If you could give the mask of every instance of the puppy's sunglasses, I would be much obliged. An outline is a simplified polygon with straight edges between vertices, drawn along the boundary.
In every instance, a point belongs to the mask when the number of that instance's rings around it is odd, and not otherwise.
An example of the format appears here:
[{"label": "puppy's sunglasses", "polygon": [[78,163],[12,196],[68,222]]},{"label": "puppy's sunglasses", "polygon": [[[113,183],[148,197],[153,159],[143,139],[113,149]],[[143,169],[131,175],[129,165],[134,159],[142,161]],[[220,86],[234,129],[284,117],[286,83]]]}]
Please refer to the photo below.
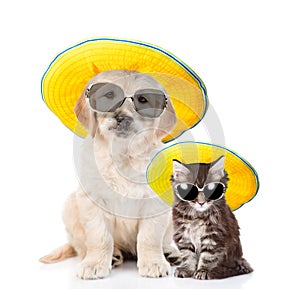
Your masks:
[{"label": "puppy's sunglasses", "polygon": [[213,182],[206,184],[203,188],[199,188],[199,187],[193,184],[189,183],[184,183],[178,184],[175,186],[176,190],[176,194],[181,200],[186,201],[193,201],[198,197],[199,191],[204,193],[205,199],[208,200],[214,200],[214,201],[219,199],[222,198],[225,192],[225,186],[223,183],[217,182]]},{"label": "puppy's sunglasses", "polygon": [[86,91],[86,99],[90,107],[93,111],[100,112],[115,112],[118,108],[122,106],[126,99],[129,98],[132,100],[135,109],[141,116],[149,118],[157,118],[163,113],[167,106],[167,99],[163,91],[158,90],[154,89],[142,89],[135,92],[133,96],[126,96],[122,88],[112,83],[97,83],[90,86]]}]

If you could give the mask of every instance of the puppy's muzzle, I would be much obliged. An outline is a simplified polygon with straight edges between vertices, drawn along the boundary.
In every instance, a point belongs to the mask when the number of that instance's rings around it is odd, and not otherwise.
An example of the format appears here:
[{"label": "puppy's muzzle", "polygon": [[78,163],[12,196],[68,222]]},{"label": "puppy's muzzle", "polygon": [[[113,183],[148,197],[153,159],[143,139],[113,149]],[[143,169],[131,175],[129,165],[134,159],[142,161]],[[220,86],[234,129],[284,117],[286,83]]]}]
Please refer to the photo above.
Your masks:
[{"label": "puppy's muzzle", "polygon": [[125,131],[129,130],[131,123],[132,125],[133,119],[133,118],[129,116],[120,114],[119,114],[115,116],[115,118],[117,122],[117,130],[120,131]]}]

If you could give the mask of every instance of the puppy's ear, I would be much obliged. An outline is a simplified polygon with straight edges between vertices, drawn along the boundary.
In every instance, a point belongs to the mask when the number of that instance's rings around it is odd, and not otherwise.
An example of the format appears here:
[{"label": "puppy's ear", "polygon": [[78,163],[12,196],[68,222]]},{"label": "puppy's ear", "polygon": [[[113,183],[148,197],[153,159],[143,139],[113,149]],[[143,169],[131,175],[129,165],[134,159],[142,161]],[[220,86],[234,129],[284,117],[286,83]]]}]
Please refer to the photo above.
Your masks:
[{"label": "puppy's ear", "polygon": [[96,133],[97,127],[97,117],[96,113],[89,109],[86,103],[85,89],[84,91],[81,95],[81,96],[78,100],[74,109],[77,118],[80,122],[89,132],[92,137],[94,137]]},{"label": "puppy's ear", "polygon": [[166,111],[161,115],[159,123],[159,126],[156,134],[159,139],[161,139],[167,135],[172,129],[176,123],[177,119],[173,106],[169,97],[168,100]]}]

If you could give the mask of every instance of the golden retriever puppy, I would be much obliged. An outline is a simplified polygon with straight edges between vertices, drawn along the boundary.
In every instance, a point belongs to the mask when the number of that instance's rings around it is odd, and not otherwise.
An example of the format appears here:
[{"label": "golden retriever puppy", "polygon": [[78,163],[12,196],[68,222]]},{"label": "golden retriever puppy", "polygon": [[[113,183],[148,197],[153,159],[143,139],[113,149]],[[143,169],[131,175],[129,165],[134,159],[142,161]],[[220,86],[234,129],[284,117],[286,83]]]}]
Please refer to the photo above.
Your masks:
[{"label": "golden retriever puppy", "polygon": [[39,260],[45,263],[53,263],[72,256],[78,255],[83,258],[77,274],[80,279],[93,279],[102,278],[108,275],[112,267],[119,265],[123,262],[123,255],[136,256],[140,275],[148,277],[159,277],[168,275],[170,268],[168,261],[172,264],[180,263],[180,253],[172,243],[172,228],[170,208],[151,190],[146,181],[146,168],[154,154],[164,147],[161,140],[173,127],[176,121],[176,116],[169,97],[161,85],[150,76],[133,71],[117,71],[102,72],[89,81],[74,109],[78,119],[89,131],[89,135],[79,145],[75,145],[74,157],[80,183],[79,189],[69,197],[66,203],[63,215],[63,219],[67,230],[69,242]]}]

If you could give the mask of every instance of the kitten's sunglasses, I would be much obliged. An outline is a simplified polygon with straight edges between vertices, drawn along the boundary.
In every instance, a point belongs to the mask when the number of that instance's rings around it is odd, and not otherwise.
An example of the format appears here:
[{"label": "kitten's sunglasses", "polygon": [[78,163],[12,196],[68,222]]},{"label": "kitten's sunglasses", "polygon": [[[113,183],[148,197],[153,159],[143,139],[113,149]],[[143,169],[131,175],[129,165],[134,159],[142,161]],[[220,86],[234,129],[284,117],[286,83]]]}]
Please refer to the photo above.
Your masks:
[{"label": "kitten's sunglasses", "polygon": [[142,89],[135,92],[133,96],[126,96],[126,95],[122,88],[115,84],[111,83],[97,83],[90,86],[86,91],[86,99],[88,104],[93,111],[98,112],[114,112],[117,108],[121,107],[127,98],[130,98],[132,101],[135,109],[141,116],[151,118],[156,118],[160,116],[165,110],[167,106],[167,98],[164,92],[160,90],[152,89]]},{"label": "kitten's sunglasses", "polygon": [[223,183],[217,182],[213,182],[206,184],[203,188],[199,188],[199,187],[193,184],[188,183],[184,183],[178,184],[175,186],[176,190],[176,194],[181,200],[186,201],[193,201],[198,197],[199,191],[203,192],[204,196],[205,196],[206,200],[214,200],[214,201],[219,199],[222,198],[225,192],[225,186]]}]

